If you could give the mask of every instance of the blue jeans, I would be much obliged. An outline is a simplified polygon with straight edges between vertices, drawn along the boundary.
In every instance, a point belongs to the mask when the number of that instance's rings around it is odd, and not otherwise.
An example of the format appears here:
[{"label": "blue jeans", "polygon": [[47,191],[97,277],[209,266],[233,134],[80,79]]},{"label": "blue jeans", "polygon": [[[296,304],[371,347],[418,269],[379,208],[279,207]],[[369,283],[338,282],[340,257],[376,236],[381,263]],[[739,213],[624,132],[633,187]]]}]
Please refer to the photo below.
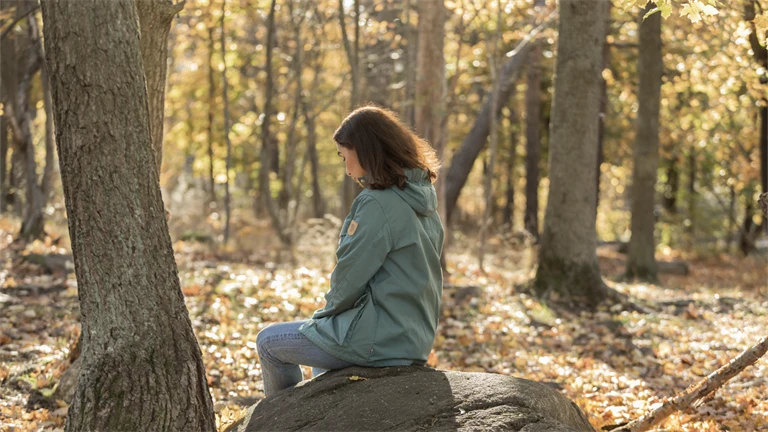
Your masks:
[{"label": "blue jeans", "polygon": [[291,387],[303,380],[303,374],[299,365],[312,366],[313,377],[328,370],[346,368],[355,364],[337,358],[327,353],[297,330],[305,321],[301,321],[274,323],[269,325],[260,331],[257,336],[257,349],[261,365],[265,396],[269,396],[283,389]]}]

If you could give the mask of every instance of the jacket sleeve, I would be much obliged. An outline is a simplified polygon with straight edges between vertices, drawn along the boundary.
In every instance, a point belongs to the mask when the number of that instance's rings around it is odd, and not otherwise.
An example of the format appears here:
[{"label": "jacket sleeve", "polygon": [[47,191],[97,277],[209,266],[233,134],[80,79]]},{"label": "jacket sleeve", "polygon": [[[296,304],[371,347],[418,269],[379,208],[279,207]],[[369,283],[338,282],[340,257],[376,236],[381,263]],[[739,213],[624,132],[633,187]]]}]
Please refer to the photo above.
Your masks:
[{"label": "jacket sleeve", "polygon": [[[325,306],[314,313],[313,319],[338,314],[353,307],[359,298],[364,294],[367,283],[381,267],[387,255],[393,248],[390,228],[382,207],[376,199],[368,195],[361,195],[351,210],[350,224],[341,235],[341,239],[337,252],[338,262],[331,275],[331,289],[325,296],[327,302]],[[358,224],[356,228],[350,235],[349,227],[354,223]]]}]

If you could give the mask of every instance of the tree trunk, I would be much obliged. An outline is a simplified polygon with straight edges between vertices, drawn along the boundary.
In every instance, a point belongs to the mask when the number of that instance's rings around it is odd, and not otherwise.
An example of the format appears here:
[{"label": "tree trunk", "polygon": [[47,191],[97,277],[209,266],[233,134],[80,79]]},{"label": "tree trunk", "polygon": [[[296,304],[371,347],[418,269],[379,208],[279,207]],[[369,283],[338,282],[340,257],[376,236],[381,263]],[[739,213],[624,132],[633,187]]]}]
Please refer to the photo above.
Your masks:
[{"label": "tree trunk", "polygon": [[677,211],[676,201],[679,188],[679,172],[677,167],[678,157],[676,153],[674,153],[668,162],[666,173],[666,183],[662,200],[662,204],[665,211],[671,214],[675,214]]},{"label": "tree trunk", "polygon": [[[301,109],[303,86],[302,79],[304,62],[303,58],[304,44],[302,37],[301,31],[303,19],[299,18],[294,24],[295,42],[296,47],[293,59],[293,72],[295,77],[296,83],[293,105],[293,112],[288,132],[282,181],[282,187],[279,197],[279,206],[281,211],[285,211],[287,217],[290,202],[294,194],[294,189],[293,185],[296,163],[297,135],[298,122]],[[288,13],[292,21],[294,20],[293,3],[288,2]]]},{"label": "tree trunk", "polygon": [[16,99],[8,104],[7,110],[19,158],[24,168],[26,196],[25,209],[20,231],[19,237],[28,240],[42,237],[44,233],[43,203],[43,194],[38,182],[37,167],[35,157],[32,133],[33,119],[36,108],[34,103],[30,103],[29,94],[33,77],[41,67],[43,61],[38,48],[40,37],[36,19],[33,17],[27,20],[27,54],[26,58],[19,56],[19,60],[25,61],[22,74],[14,93],[9,93],[10,97]]},{"label": "tree trunk", "polygon": [[739,249],[746,258],[755,248],[754,240],[755,236],[754,212],[754,206],[752,201],[753,189],[751,188],[747,188],[745,209],[743,223],[740,232]]},{"label": "tree trunk", "polygon": [[[541,49],[541,43],[537,41],[533,44],[529,57],[527,76],[527,88],[525,96],[526,120],[526,206],[524,216],[524,227],[537,241],[539,237],[538,222],[538,212],[539,165],[541,158]],[[545,0],[534,0],[534,9],[539,11],[545,4]]]},{"label": "tree trunk", "polygon": [[506,200],[502,216],[503,224],[507,226],[509,232],[514,232],[514,197],[515,169],[517,161],[517,133],[515,130],[515,125],[518,120],[514,106],[508,106],[509,112],[508,122],[509,130],[509,152],[507,160],[506,179]]},{"label": "tree trunk", "polygon": [[[53,110],[50,88],[50,78],[48,75],[46,67],[42,67],[40,76],[42,86],[44,107],[46,116],[45,131],[45,165],[41,181],[42,205],[44,207],[48,201],[52,192],[53,180],[56,164],[54,159],[56,150],[55,146]],[[44,59],[44,51],[42,45],[42,41],[39,41],[40,57]]]},{"label": "tree trunk", "polygon": [[[417,134],[429,142],[435,148],[439,162],[444,163],[445,143],[443,120],[447,114],[445,100],[447,86],[445,73],[446,65],[444,51],[445,27],[447,13],[443,0],[423,1],[418,4],[418,51],[416,69],[416,95],[414,109],[414,128]],[[438,214],[445,217],[446,204],[445,199],[445,175],[439,175],[435,184],[438,203]],[[445,268],[445,254],[447,250],[444,246],[440,264]],[[444,231],[448,229],[447,219],[443,221]]]},{"label": "tree trunk", "polygon": [[[763,105],[760,109],[760,126],[759,147],[761,186],[761,192],[764,193],[768,192],[768,99],[763,99]],[[762,225],[763,229],[768,229],[768,223],[766,223],[764,218]],[[763,66],[768,68],[768,64]]]},{"label": "tree trunk", "polygon": [[486,52],[488,53],[490,74],[493,85],[491,101],[491,106],[489,112],[490,130],[488,159],[486,164],[484,164],[487,170],[484,174],[485,207],[480,230],[479,265],[480,270],[484,272],[484,261],[486,241],[492,217],[493,195],[493,182],[496,154],[498,143],[498,130],[499,123],[496,113],[501,111],[498,99],[500,91],[499,73],[496,59],[498,52],[499,40],[501,36],[502,16],[501,0],[497,0],[496,32],[492,41],[492,45],[486,42]]},{"label": "tree trunk", "polygon": [[[222,13],[220,25],[220,41],[223,67],[222,74],[222,89],[223,105],[224,127],[224,134],[226,145],[225,176],[225,224],[223,238],[225,246],[227,244],[230,236],[231,214],[231,206],[230,183],[229,177],[231,164],[230,116],[229,113],[228,90],[227,70],[226,61],[226,39],[225,24],[226,0],[222,0]],[[270,47],[267,51],[271,51]]]},{"label": "tree trunk", "polygon": [[215,180],[214,171],[214,154],[213,147],[214,143],[213,132],[214,116],[215,94],[215,84],[214,75],[213,54],[215,49],[214,28],[212,25],[208,30],[209,39],[208,52],[208,83],[209,87],[208,100],[208,114],[207,135],[208,145],[207,147],[209,163],[209,183],[210,203],[216,202]]},{"label": "tree trunk", "polygon": [[305,124],[307,131],[307,149],[310,165],[312,181],[313,203],[314,218],[322,218],[326,212],[326,207],[319,181],[319,163],[316,145],[317,137],[316,133],[315,118],[311,110],[309,103],[305,101],[303,107],[305,118]]},{"label": "tree trunk", "polygon": [[405,77],[404,100],[403,104],[404,108],[402,113],[405,123],[412,127],[415,125],[415,99],[417,80],[418,47],[419,43],[418,38],[418,34],[410,20],[410,16],[416,0],[405,0],[403,21],[405,46],[404,50],[405,64]]},{"label": "tree trunk", "polygon": [[261,166],[259,172],[259,187],[262,204],[269,214],[272,224],[282,243],[287,246],[291,246],[291,237],[286,231],[271,192],[269,172],[270,165],[269,161],[273,160],[272,156],[277,147],[272,145],[272,137],[270,129],[273,107],[274,80],[272,66],[275,29],[276,0],[272,0],[267,21],[267,25],[266,72],[266,78],[264,111],[264,117],[261,128],[261,138],[262,142],[261,155]]},{"label": "tree trunk", "polygon": [[[600,111],[598,123],[598,145],[596,167],[596,187],[595,191],[596,197],[595,203],[596,211],[596,215],[599,207],[600,191],[601,167],[604,160],[604,147],[605,125],[608,105],[607,84],[606,78],[601,78],[601,82]],[[605,36],[606,40],[603,47],[601,72],[610,66],[610,47],[607,41],[611,33],[611,18],[612,0],[608,1],[608,10],[606,14],[606,31]]]},{"label": "tree trunk", "polygon": [[[67,421],[67,431],[94,430],[215,430],[215,419],[201,356],[183,300],[156,171],[152,149],[146,88],[139,44],[139,30],[133,0],[80,0],[75,2],[52,0],[42,2],[48,70],[50,74],[60,164],[81,307],[83,340],[82,369]],[[97,52],[88,41],[99,44]]]},{"label": "tree trunk", "polygon": [[[458,198],[478,155],[484,147],[490,133],[491,107],[493,91],[486,96],[483,106],[476,119],[470,131],[452,158],[450,166],[445,174],[446,178],[445,193],[446,208],[445,221],[449,223],[451,215],[456,205]],[[509,99],[515,90],[516,78],[520,68],[527,60],[533,44],[525,40],[515,49],[515,53],[504,65],[499,75],[500,81],[496,116],[498,116],[500,109],[507,104]]]},{"label": "tree trunk", "polygon": [[732,252],[732,249],[735,238],[736,232],[738,229],[736,221],[736,202],[737,198],[736,191],[734,185],[730,185],[729,188],[730,193],[729,196],[729,215],[727,232],[726,243],[726,250],[728,253]]},{"label": "tree trunk", "polygon": [[[654,13],[641,21],[639,32],[639,59],[638,64],[639,86],[638,91],[639,105],[634,154],[631,213],[631,235],[627,263],[626,276],[630,279],[636,278],[650,282],[658,282],[655,256],[655,242],[654,237],[655,217],[654,213],[655,201],[655,188],[658,166],[660,92],[662,73],[661,13]],[[650,2],[645,9],[643,16],[656,6]]]},{"label": "tree trunk", "polygon": [[[339,16],[343,42],[350,66],[352,75],[352,93],[350,97],[350,110],[356,109],[360,102],[360,86],[361,78],[359,56],[359,45],[360,25],[359,21],[360,13],[360,5],[359,0],[354,0],[354,5],[355,13],[354,17],[355,29],[355,39],[352,45],[347,34],[345,19],[345,13],[342,0],[339,0]],[[346,174],[342,183],[341,196],[342,200],[341,216],[344,217],[349,211],[353,202],[360,190],[356,182]]]},{"label": "tree trunk", "polygon": [[688,222],[686,229],[688,236],[689,248],[693,248],[694,242],[696,211],[696,154],[694,145],[691,145],[688,156]]},{"label": "tree trunk", "polygon": [[184,1],[174,4],[172,0],[135,0],[136,9],[140,23],[140,42],[143,66],[146,79],[150,120],[150,127],[155,158],[155,167],[159,174],[162,164],[164,108],[164,100],[167,70],[168,37],[173,20],[176,15],[184,6]]},{"label": "tree trunk", "polygon": [[6,209],[6,196],[7,190],[6,185],[8,154],[9,145],[7,120],[5,115],[0,115],[0,214],[4,213]]},{"label": "tree trunk", "polygon": [[596,253],[595,200],[595,165],[597,148],[597,120],[599,115],[602,46],[604,42],[607,7],[607,0],[595,0],[588,2],[577,0],[561,0],[554,97],[552,111],[549,164],[550,186],[539,254],[539,263],[534,284],[536,291],[545,296],[554,293],[576,303],[593,307],[607,298],[607,288],[600,275]]}]

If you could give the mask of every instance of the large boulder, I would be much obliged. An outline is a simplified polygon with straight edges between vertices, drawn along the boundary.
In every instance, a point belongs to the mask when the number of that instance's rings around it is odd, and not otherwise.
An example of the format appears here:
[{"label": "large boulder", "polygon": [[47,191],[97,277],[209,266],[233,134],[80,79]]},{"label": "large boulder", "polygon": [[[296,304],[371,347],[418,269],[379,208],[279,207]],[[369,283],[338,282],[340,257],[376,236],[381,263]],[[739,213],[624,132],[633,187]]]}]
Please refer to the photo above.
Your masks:
[{"label": "large boulder", "polygon": [[325,373],[260,401],[248,409],[244,418],[229,427],[227,431],[418,431],[470,431],[487,430],[533,432],[561,432],[594,431],[587,418],[576,404],[547,385],[520,378],[488,373],[469,373],[441,370],[417,366],[378,368],[352,367]]}]

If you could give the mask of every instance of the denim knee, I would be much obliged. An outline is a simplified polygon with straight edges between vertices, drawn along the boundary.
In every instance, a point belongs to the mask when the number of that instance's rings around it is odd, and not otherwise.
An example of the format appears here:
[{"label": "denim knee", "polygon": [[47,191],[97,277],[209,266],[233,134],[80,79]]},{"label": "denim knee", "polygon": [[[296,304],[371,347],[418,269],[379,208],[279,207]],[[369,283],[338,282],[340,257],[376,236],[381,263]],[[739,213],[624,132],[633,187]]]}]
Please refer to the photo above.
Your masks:
[{"label": "denim knee", "polygon": [[268,325],[257,334],[256,342],[257,348],[257,352],[260,358],[268,354],[265,345],[268,336],[271,331],[270,327],[274,326],[275,322]]}]

